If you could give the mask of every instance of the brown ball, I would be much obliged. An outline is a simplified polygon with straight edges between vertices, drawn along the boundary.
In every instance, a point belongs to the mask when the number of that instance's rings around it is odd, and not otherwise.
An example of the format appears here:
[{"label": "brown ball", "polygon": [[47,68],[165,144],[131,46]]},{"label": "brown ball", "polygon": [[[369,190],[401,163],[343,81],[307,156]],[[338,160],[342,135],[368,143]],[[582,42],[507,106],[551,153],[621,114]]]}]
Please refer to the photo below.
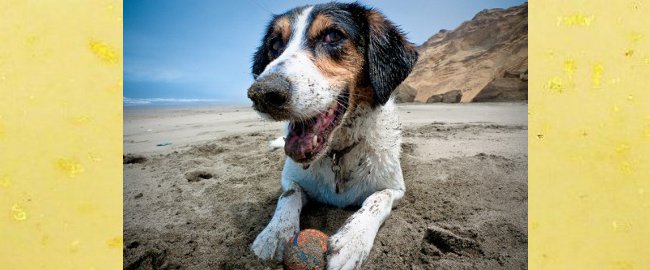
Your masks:
[{"label": "brown ball", "polygon": [[325,269],[327,245],[328,236],[324,233],[318,230],[312,229],[307,229],[298,233],[288,242],[284,252],[284,263],[285,269],[292,270],[319,269]]}]

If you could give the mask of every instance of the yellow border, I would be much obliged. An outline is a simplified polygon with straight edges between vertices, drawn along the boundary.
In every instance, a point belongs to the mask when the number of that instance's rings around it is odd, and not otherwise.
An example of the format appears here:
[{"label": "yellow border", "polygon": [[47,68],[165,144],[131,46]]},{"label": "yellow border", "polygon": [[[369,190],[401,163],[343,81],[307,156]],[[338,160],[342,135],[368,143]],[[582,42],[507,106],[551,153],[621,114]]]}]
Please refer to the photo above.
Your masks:
[{"label": "yellow border", "polygon": [[530,1],[529,20],[530,46],[529,119],[529,269],[647,269],[650,265],[650,208],[650,88],[650,1],[538,1]]},{"label": "yellow border", "polygon": [[122,1],[36,1],[8,0],[0,3],[0,269],[122,269],[122,167],[120,158],[122,151]]}]

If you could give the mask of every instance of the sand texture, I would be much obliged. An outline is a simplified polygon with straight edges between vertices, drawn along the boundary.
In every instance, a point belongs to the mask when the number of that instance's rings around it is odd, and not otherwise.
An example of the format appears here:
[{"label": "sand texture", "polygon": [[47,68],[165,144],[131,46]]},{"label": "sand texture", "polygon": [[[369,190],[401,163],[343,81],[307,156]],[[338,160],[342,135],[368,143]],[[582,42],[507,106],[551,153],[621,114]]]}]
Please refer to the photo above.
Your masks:
[{"label": "sand texture", "polygon": [[[267,143],[281,134],[281,124],[262,121],[251,109],[231,107],[213,108],[126,108],[124,123],[124,268],[129,269],[282,269],[279,263],[258,261],[249,250],[250,244],[271,218],[280,192],[280,175],[284,157],[283,150],[270,151]],[[364,269],[527,269],[527,105],[523,103],[399,105],[403,134],[402,166],[407,189],[405,197],[380,229]],[[302,211],[301,229],[314,228],[332,235],[356,209],[342,209],[311,203]]]}]

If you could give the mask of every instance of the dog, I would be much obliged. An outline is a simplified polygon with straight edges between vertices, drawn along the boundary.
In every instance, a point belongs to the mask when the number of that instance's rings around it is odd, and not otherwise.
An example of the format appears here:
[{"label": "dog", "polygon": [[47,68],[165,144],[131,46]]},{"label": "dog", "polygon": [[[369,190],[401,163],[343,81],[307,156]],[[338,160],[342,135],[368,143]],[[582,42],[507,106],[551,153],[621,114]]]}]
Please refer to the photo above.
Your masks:
[{"label": "dog", "polygon": [[397,109],[392,97],[393,90],[409,75],[418,57],[415,47],[405,37],[401,30],[378,11],[356,3],[330,3],[298,7],[273,17],[253,58],[252,73],[255,80],[248,90],[248,97],[252,100],[254,109],[264,118],[276,121],[288,121],[283,147],[287,158],[283,168],[281,180],[282,192],[272,219],[251,244],[252,252],[262,259],[282,260],[284,248],[288,240],[300,230],[299,221],[301,209],[309,199],[338,207],[361,206],[328,241],[327,269],[359,269],[369,255],[378,230],[405,192],[405,187],[400,162],[401,136]]}]

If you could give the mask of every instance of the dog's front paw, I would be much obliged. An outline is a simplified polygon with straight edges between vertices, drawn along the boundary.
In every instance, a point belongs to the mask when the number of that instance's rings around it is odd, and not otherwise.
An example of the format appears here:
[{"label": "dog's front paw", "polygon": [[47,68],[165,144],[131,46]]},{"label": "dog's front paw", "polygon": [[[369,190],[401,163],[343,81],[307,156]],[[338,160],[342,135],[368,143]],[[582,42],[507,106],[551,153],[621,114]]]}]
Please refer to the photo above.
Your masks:
[{"label": "dog's front paw", "polygon": [[255,255],[264,260],[273,259],[278,261],[282,260],[284,249],[290,238],[298,232],[299,228],[291,226],[282,228],[269,224],[256,238],[251,247],[251,249]]},{"label": "dog's front paw", "polygon": [[364,263],[368,256],[372,247],[374,239],[376,233],[371,230],[364,231],[362,230],[355,230],[344,227],[340,232],[329,238],[328,246],[327,268],[331,270],[350,269],[360,269],[362,264]]}]

